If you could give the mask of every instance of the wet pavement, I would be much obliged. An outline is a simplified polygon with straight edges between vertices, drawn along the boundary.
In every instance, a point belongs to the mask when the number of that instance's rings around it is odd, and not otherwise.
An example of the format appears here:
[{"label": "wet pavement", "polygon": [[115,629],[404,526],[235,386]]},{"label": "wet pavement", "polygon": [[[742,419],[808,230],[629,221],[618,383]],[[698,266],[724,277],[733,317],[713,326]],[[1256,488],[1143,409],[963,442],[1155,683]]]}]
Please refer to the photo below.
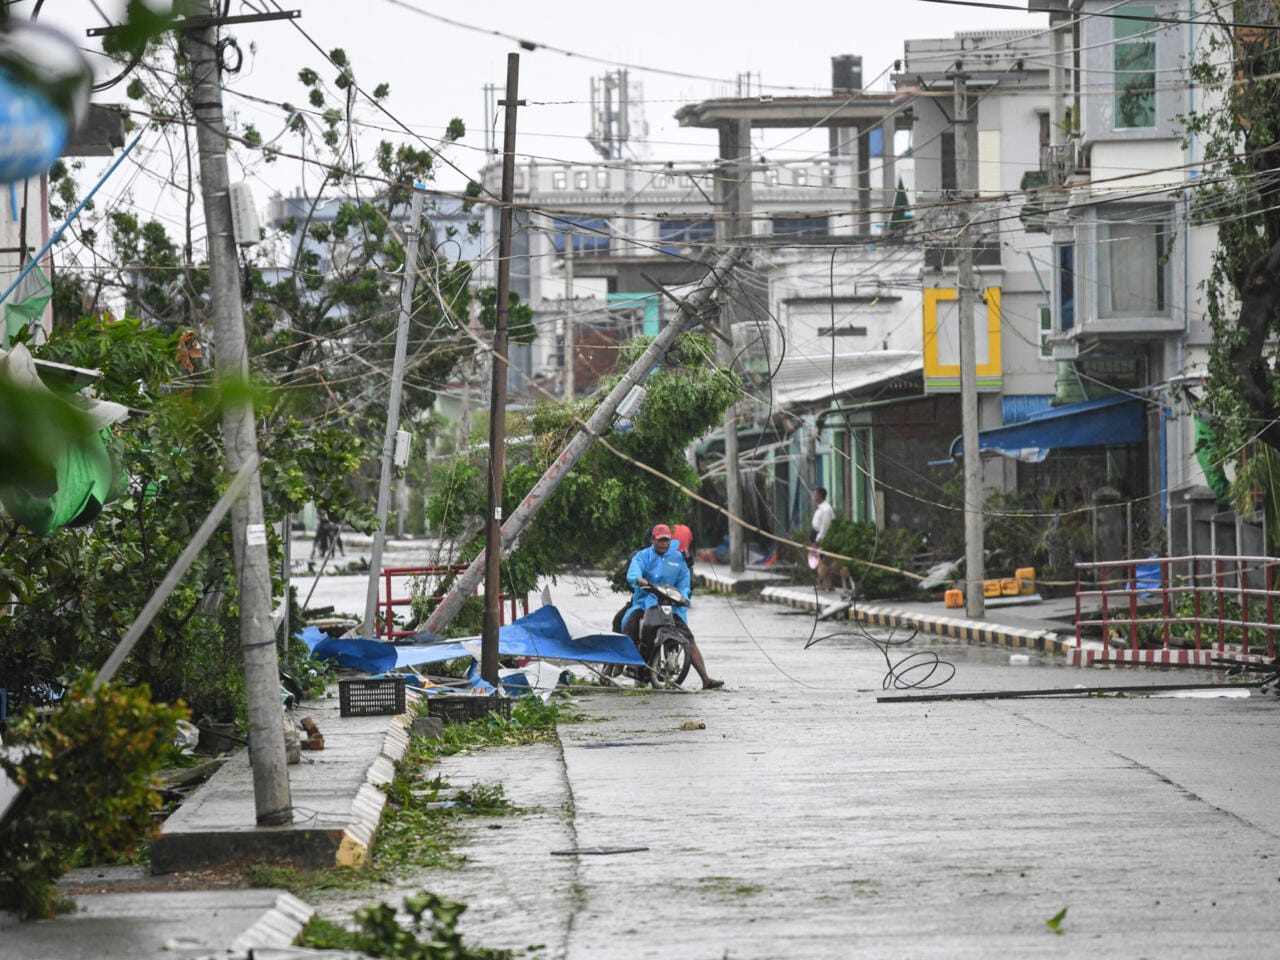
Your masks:
[{"label": "wet pavement", "polygon": [[[940,661],[931,679],[955,672],[939,693],[1211,682],[1221,675],[1195,670],[1082,670],[1049,653],[973,645],[921,635],[900,646],[908,634],[815,619],[814,613],[742,597],[697,593],[690,619],[713,675],[727,681],[724,690],[685,693],[577,692],[574,699],[585,720],[560,726],[561,745],[488,750],[447,758],[438,769],[454,786],[499,782],[522,815],[467,821],[464,868],[406,877],[394,891],[307,901],[322,916],[346,920],[355,905],[377,899],[393,902],[422,885],[471,905],[460,924],[470,943],[520,949],[545,958],[1018,957],[1249,958],[1271,956],[1280,927],[1273,901],[1280,886],[1280,782],[1272,742],[1280,699],[1236,689],[1201,698],[1182,695],[885,702],[890,666]],[[621,601],[597,578],[563,578],[551,587],[553,603],[587,620],[605,624]],[[1058,934],[1046,922],[1065,909]]]}]

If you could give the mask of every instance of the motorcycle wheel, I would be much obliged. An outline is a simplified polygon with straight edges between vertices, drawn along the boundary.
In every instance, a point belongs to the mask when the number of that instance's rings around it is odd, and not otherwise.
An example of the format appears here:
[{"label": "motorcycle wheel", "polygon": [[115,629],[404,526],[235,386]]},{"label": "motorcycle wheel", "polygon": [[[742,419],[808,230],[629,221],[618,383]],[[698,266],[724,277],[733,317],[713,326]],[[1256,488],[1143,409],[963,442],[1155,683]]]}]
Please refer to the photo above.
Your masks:
[{"label": "motorcycle wheel", "polygon": [[655,686],[679,686],[686,678],[691,667],[690,645],[681,638],[667,635],[658,637],[654,653],[649,661]]}]

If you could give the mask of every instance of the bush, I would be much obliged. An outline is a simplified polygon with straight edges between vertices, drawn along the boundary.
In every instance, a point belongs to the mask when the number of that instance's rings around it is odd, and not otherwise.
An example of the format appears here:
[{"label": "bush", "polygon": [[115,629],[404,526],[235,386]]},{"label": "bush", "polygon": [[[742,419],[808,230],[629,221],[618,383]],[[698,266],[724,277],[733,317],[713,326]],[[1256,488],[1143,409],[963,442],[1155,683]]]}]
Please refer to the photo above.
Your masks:
[{"label": "bush", "polygon": [[921,534],[905,529],[880,530],[873,523],[849,521],[839,517],[833,520],[821,545],[829,552],[853,558],[847,565],[860,595],[865,598],[898,597],[911,594],[914,590],[916,581],[910,577],[855,561],[864,560],[899,570],[909,570],[922,546]]},{"label": "bush", "polygon": [[52,715],[41,721],[30,707],[9,727],[5,742],[10,751],[0,755],[0,765],[23,791],[0,828],[0,908],[17,910],[23,917],[50,916],[58,905],[54,894],[56,881],[80,857],[96,863],[130,853],[138,841],[153,832],[153,814],[162,804],[152,779],[172,751],[177,721],[189,715],[184,704],[153,704],[147,686],[128,688],[109,684],[94,692],[90,674],[73,683]]}]

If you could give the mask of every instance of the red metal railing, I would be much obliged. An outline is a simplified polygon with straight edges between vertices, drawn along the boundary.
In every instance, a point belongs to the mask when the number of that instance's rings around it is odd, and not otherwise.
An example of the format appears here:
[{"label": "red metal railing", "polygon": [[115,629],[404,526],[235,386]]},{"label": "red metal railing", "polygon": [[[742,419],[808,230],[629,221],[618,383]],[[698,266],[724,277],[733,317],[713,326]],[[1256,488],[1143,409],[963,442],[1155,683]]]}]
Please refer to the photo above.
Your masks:
[{"label": "red metal railing", "polygon": [[[384,568],[382,572],[384,583],[383,599],[379,600],[375,626],[375,636],[393,641],[399,637],[413,635],[414,629],[397,629],[394,619],[394,608],[411,605],[415,599],[411,596],[397,597],[393,591],[393,577],[419,578],[423,580],[421,595],[437,601],[443,598],[443,594],[431,594],[427,591],[436,590],[446,577],[460,574],[468,568],[468,564],[433,564],[429,565]],[[505,624],[521,615],[529,614],[528,595],[513,596],[502,592],[500,596],[499,610],[500,624]]]},{"label": "red metal railing", "polygon": [[[1098,653],[1091,661],[1139,662],[1138,651],[1177,649],[1195,651],[1189,662],[1208,662],[1214,656],[1248,656],[1254,651],[1275,657],[1277,624],[1275,617],[1277,596],[1276,571],[1280,559],[1267,557],[1194,555],[1181,557],[1136,559],[1076,564],[1076,649],[1081,649],[1086,630],[1100,627],[1105,649],[1110,639],[1127,639],[1128,651]],[[1147,657],[1147,662],[1169,662],[1167,657]],[[1099,601],[1098,615],[1085,607]],[[1152,632],[1158,633],[1159,643],[1151,646]],[[1158,598],[1158,612],[1150,608]],[[1148,635],[1145,648],[1141,633]]]}]

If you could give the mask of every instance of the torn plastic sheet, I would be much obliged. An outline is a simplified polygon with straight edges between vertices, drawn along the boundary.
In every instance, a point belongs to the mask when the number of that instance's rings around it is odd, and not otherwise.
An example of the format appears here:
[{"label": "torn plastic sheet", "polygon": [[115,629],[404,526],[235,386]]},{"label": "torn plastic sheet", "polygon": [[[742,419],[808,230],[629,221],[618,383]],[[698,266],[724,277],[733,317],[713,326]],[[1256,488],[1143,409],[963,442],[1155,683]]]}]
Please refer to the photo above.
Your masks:
[{"label": "torn plastic sheet", "polygon": [[[499,654],[503,656],[641,666],[643,662],[629,636],[607,632],[595,632],[572,636],[565,619],[556,607],[547,605],[499,629]],[[337,660],[339,665],[374,673],[471,656],[466,644],[480,642],[478,637],[410,644],[391,644],[363,638],[332,639],[315,627],[308,627],[298,634],[317,659]],[[575,626],[590,628],[574,617]]]}]

